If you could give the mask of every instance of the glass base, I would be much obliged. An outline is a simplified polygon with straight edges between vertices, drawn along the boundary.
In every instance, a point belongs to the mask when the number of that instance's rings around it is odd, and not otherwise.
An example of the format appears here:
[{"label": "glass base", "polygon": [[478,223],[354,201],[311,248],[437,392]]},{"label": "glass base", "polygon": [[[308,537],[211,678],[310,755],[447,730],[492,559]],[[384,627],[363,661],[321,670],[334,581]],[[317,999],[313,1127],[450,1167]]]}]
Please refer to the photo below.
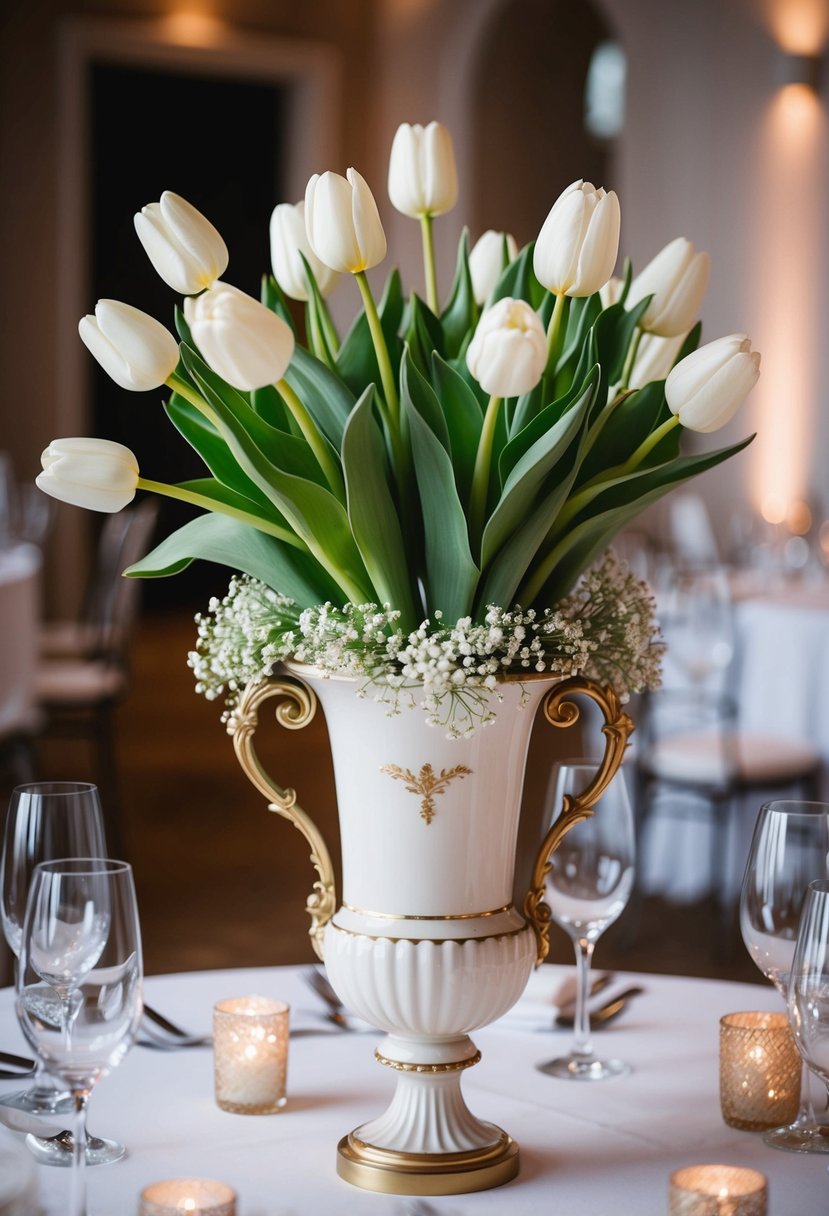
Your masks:
[{"label": "glass base", "polygon": [[[65,1130],[52,1137],[42,1137],[29,1133],[25,1139],[26,1146],[39,1164],[63,1167],[72,1166],[73,1145],[71,1132]],[[110,1164],[121,1160],[126,1154],[126,1147],[118,1141],[89,1136],[86,1149],[86,1164],[90,1166]]]},{"label": "glass base", "polygon": [[71,1115],[73,1108],[73,1102],[70,1094],[53,1086],[36,1084],[24,1090],[5,1095],[0,1100],[0,1106],[36,1116],[62,1115]]},{"label": "glass base", "polygon": [[537,1065],[537,1069],[546,1075],[568,1080],[589,1081],[600,1081],[629,1074],[631,1070],[630,1065],[618,1059],[602,1060],[591,1057],[566,1056],[553,1059],[545,1063]]},{"label": "glass base", "polygon": [[793,1124],[784,1126],[765,1132],[762,1137],[764,1143],[771,1147],[790,1152],[820,1154],[829,1154],[829,1127],[815,1123],[797,1122]]}]

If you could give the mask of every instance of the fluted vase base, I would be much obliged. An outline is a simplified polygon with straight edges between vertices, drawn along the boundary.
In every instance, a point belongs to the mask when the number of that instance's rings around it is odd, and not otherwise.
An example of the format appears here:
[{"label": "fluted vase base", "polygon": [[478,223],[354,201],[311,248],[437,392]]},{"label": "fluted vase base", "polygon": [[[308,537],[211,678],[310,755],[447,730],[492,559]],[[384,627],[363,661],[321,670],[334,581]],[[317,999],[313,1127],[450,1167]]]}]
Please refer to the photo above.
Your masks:
[{"label": "fluted vase base", "polygon": [[337,1173],[346,1181],[364,1189],[387,1194],[432,1196],[462,1194],[496,1187],[513,1179],[519,1171],[519,1149],[517,1144],[506,1132],[489,1123],[495,1142],[487,1147],[458,1153],[410,1153],[380,1148],[364,1142],[359,1138],[360,1127],[340,1141],[337,1152]]}]

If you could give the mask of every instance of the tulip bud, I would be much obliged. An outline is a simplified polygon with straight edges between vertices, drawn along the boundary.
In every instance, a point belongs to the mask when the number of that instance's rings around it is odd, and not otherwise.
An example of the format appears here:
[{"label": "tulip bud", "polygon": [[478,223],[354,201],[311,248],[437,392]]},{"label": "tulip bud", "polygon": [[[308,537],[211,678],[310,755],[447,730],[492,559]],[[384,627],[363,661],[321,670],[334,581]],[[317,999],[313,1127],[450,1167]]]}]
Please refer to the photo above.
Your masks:
[{"label": "tulip bud", "polygon": [[616,276],[612,276],[599,290],[601,304],[603,309],[607,308],[620,301],[624,285],[624,280]]},{"label": "tulip bud", "polygon": [[194,206],[176,194],[166,190],[158,203],[150,203],[134,216],[135,230],[157,273],[173,290],[183,295],[193,295],[212,285],[226,270],[229,258],[225,243],[216,229]]},{"label": "tulip bud", "polygon": [[324,264],[337,272],[356,274],[371,268],[383,260],[387,248],[385,236],[374,197],[366,182],[356,170],[348,168],[346,179],[330,171],[311,177],[306,188],[305,201],[305,220],[308,239],[312,249]]},{"label": "tulip bud", "polygon": [[425,126],[402,123],[398,128],[391,147],[388,178],[388,191],[391,202],[401,213],[414,218],[445,213],[455,205],[458,195],[458,183],[453,146],[448,128],[434,121]]},{"label": "tulip bud", "polygon": [[634,389],[643,387],[652,381],[665,379],[672,369],[686,336],[682,334],[671,337],[663,337],[649,333],[642,333],[634,363],[628,378],[627,387]]},{"label": "tulip bud", "polygon": [[121,511],[134,497],[139,477],[137,459],[130,449],[114,441],[92,438],[65,438],[52,441],[41,455],[42,471],[36,478],[36,486],[58,500],[88,509],[111,513]]},{"label": "tulip bud", "polygon": [[665,246],[632,282],[627,301],[628,308],[649,295],[653,297],[639,323],[641,330],[666,337],[671,337],[687,332],[695,324],[708,283],[710,270],[710,258],[706,252],[696,252],[692,243],[681,236]]},{"label": "tulip bud", "polygon": [[198,297],[188,297],[184,302],[184,312],[194,340],[206,362],[227,383],[241,391],[249,391],[280,381],[290,362],[294,348],[294,337],[290,326],[266,306],[231,285],[219,282]]},{"label": "tulip bud", "polygon": [[536,241],[533,260],[534,271],[539,282],[554,294],[579,297],[590,295],[601,289],[610,277],[617,259],[620,231],[620,210],[617,196],[580,179],[563,191],[548,214]]},{"label": "tulip bud", "polygon": [[508,297],[500,300],[482,315],[467,351],[466,360],[470,372],[490,396],[513,397],[529,392],[539,381],[545,369],[547,358],[547,346],[544,328],[536,312],[525,301]]},{"label": "tulip bud", "polygon": [[272,213],[270,223],[270,244],[272,268],[275,279],[284,293],[295,300],[308,301],[309,291],[306,269],[300,255],[304,256],[311,268],[321,295],[327,297],[339,280],[340,275],[321,262],[310,247],[305,224],[305,205],[303,200],[294,205],[284,203],[276,205]]},{"label": "tulip bud", "polygon": [[179,360],[178,344],[172,334],[156,319],[134,307],[118,301],[102,299],[97,302],[94,315],[88,314],[81,319],[78,328],[81,339],[110,377],[122,388],[133,391],[147,391],[161,386],[173,372]]},{"label": "tulip bud", "polygon": [[[518,248],[514,237],[510,234],[489,229],[481,236],[471,250],[469,256],[469,268],[474,297],[479,306],[484,304],[494,289],[507,264],[518,256]],[[504,243],[506,239],[507,259],[504,254]]]},{"label": "tulip bud", "polygon": [[699,432],[707,433],[721,428],[730,421],[760,375],[760,353],[751,351],[750,338],[741,334],[733,334],[704,345],[681,360],[666,378],[665,391],[668,406],[684,427]]}]

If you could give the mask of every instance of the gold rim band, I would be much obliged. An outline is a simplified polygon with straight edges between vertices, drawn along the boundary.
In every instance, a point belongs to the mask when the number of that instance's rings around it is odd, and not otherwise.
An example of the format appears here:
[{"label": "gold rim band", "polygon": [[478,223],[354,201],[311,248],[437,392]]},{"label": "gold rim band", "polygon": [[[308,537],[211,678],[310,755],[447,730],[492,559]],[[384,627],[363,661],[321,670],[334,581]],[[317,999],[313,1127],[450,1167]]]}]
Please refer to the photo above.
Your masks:
[{"label": "gold rim band", "polygon": [[466,1060],[437,1064],[421,1064],[407,1063],[388,1058],[380,1053],[379,1049],[376,1049],[374,1055],[378,1062],[397,1071],[421,1074],[443,1074],[465,1070],[479,1063],[482,1057],[480,1050],[476,1051],[475,1055]]},{"label": "gold rim band", "polygon": [[356,914],[378,919],[408,921],[450,921],[491,917],[508,912],[514,909],[514,904],[511,903],[489,911],[457,914],[398,914],[378,912],[358,907],[343,901],[341,907]]},{"label": "gold rim band", "polygon": [[346,928],[338,924],[334,918],[330,922],[332,931],[355,938],[362,938],[369,941],[379,941],[395,943],[406,942],[417,944],[429,942],[444,945],[449,943],[456,944],[464,944],[470,942],[481,942],[518,935],[526,932],[529,927],[526,923],[518,928],[485,934],[454,938],[440,937],[395,937],[378,934],[370,934]]}]

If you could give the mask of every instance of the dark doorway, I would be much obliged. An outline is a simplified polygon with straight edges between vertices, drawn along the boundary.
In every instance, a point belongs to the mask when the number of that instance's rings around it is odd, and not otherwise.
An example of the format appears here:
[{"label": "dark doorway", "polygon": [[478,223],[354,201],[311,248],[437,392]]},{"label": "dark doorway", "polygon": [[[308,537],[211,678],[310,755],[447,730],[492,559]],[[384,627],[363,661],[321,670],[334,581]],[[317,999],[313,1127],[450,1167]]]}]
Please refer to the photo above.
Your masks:
[{"label": "dark doorway", "polygon": [[[270,270],[268,229],[271,210],[282,199],[281,152],[286,91],[269,84],[96,63],[90,70],[90,228],[91,274],[87,312],[100,297],[122,300],[154,316],[174,330],[174,309],[182,301],[157,275],[138,240],[133,226],[133,215],[167,189],[183,196],[201,211],[222,234],[231,256],[224,280],[258,298],[262,274]],[[91,373],[91,434],[123,443],[135,452],[143,475],[157,481],[176,482],[204,475],[204,466],[171,424],[161,405],[170,392],[129,393],[117,387],[95,363]],[[232,571],[210,563],[198,562],[172,578],[144,580],[144,609],[205,608],[210,595],[224,595]],[[156,539],[162,539],[199,513],[184,505],[163,498]]]}]

